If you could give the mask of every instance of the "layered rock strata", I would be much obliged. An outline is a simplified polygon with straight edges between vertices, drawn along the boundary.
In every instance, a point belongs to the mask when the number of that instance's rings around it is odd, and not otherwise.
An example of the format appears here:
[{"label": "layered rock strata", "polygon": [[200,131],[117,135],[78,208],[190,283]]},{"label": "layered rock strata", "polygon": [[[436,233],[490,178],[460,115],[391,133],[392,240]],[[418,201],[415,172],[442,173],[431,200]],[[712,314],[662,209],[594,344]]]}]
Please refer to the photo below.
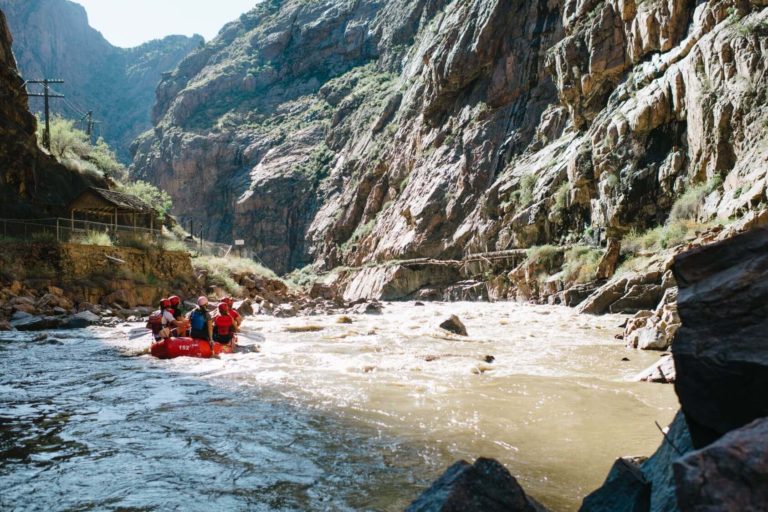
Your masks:
[{"label": "layered rock strata", "polygon": [[512,2],[508,0],[353,2],[268,1],[224,28],[219,37],[185,60],[159,87],[154,130],[139,141],[133,171],[172,191],[180,218],[207,224],[211,237],[225,242],[242,237],[269,266],[281,272],[313,262],[318,270],[419,257],[457,260],[469,254],[549,243],[614,239],[664,223],[677,199],[689,192],[697,196],[695,217],[739,215],[765,200],[766,156],[766,9],[762,1],[590,1]]}]

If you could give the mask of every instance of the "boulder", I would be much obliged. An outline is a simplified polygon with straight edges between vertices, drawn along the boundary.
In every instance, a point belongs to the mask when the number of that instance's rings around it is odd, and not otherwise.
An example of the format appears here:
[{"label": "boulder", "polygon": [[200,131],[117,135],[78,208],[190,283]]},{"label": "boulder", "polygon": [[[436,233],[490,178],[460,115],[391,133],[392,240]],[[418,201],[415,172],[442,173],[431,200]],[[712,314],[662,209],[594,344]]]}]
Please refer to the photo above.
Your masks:
[{"label": "boulder", "polygon": [[11,321],[11,326],[17,330],[22,331],[39,331],[61,328],[62,322],[61,318],[52,316],[30,316],[22,319]]},{"label": "boulder", "polygon": [[657,305],[662,296],[663,290],[660,285],[663,272],[652,270],[645,273],[624,274],[616,277],[598,288],[579,306],[579,313],[599,315],[610,312],[615,313],[634,313],[643,309],[654,309]]},{"label": "boulder", "polygon": [[463,281],[448,287],[443,291],[443,299],[447,301],[473,301],[486,301],[489,299],[487,283],[475,281]]},{"label": "boulder", "polygon": [[647,512],[650,506],[651,486],[640,469],[640,463],[644,462],[645,458],[636,458],[624,457],[616,460],[609,473],[604,483],[600,488],[584,498],[580,511],[585,512]]},{"label": "boulder", "polygon": [[[293,304],[287,303],[289,304],[282,304],[274,308],[273,313],[274,316],[280,318],[286,318],[293,317],[297,316],[298,312],[298,308]],[[267,309],[263,302],[261,306]]]},{"label": "boulder", "polygon": [[606,280],[611,278],[615,274],[621,253],[621,241],[616,238],[609,238],[606,250],[597,266],[596,279],[601,280]]},{"label": "boulder", "polygon": [[480,458],[472,464],[462,460],[451,466],[437,481],[406,508],[406,512],[543,512],[547,509],[528,496],[507,469],[497,461],[492,459]]},{"label": "boulder", "polygon": [[628,347],[646,350],[667,350],[680,326],[680,319],[678,315],[676,302],[677,296],[677,288],[673,287],[665,291],[660,303],[654,312],[644,310],[637,313],[634,318],[629,321],[625,329],[624,338]]},{"label": "boulder", "polygon": [[383,309],[383,305],[377,301],[373,301],[357,305],[352,311],[353,313],[358,314],[381,314]]},{"label": "boulder", "polygon": [[[64,296],[59,294],[47,293],[37,301],[36,305],[38,309],[52,309],[58,307],[67,310],[71,310],[73,306],[72,302]],[[54,286],[49,288],[55,288]]]},{"label": "boulder", "polygon": [[28,313],[23,311],[15,311],[11,317],[11,320],[14,321],[22,320],[23,319],[33,317],[34,315]]},{"label": "boulder", "polygon": [[676,258],[673,269],[679,288],[677,304],[682,324],[675,337],[672,347],[677,375],[675,387],[696,448],[702,448],[730,431],[743,426],[758,418],[768,416],[768,279],[768,229],[756,229],[722,242],[695,249]]},{"label": "boulder", "polygon": [[751,511],[768,510],[768,435],[768,418],[762,418],[727,434],[714,443],[702,449],[689,453],[674,464],[674,474],[677,487],[677,502],[681,512]]},{"label": "boulder", "polygon": [[682,413],[678,413],[662,439],[661,445],[653,455],[645,461],[641,458],[625,457],[616,461],[603,485],[584,499],[579,512],[649,512],[677,512],[675,493],[675,486],[672,463],[692,448],[686,423]]},{"label": "boulder", "polygon": [[254,316],[254,311],[252,303],[250,299],[246,299],[233,305],[235,309],[241,316]]},{"label": "boulder", "polygon": [[676,379],[676,373],[674,364],[674,360],[671,354],[665,354],[655,363],[648,368],[640,372],[635,378],[637,381],[657,383],[674,383]]},{"label": "boulder", "polygon": [[610,313],[616,314],[627,313],[632,314],[644,309],[655,309],[663,295],[664,291],[660,285],[654,284],[638,284],[629,287],[622,297],[609,306]]},{"label": "boulder", "polygon": [[468,333],[466,327],[456,315],[452,315],[448,318],[439,325],[440,328],[458,335],[463,336],[468,336]]},{"label": "boulder", "polygon": [[670,426],[666,429],[660,445],[656,451],[648,460],[641,464],[641,469],[645,478],[651,485],[651,511],[672,512],[677,510],[676,506],[675,485],[673,469],[673,463],[686,453],[692,451],[691,437],[683,414],[678,412]]},{"label": "boulder", "polygon": [[14,330],[14,329],[10,322],[9,322],[5,320],[0,320],[0,332],[5,331],[10,331]]},{"label": "boulder", "polygon": [[68,329],[78,329],[101,324],[103,319],[98,315],[89,311],[83,311],[70,317],[63,322],[62,327]]},{"label": "boulder", "polygon": [[582,303],[596,291],[598,287],[598,282],[593,282],[591,283],[574,285],[568,288],[563,291],[561,300],[564,306],[575,307]]}]

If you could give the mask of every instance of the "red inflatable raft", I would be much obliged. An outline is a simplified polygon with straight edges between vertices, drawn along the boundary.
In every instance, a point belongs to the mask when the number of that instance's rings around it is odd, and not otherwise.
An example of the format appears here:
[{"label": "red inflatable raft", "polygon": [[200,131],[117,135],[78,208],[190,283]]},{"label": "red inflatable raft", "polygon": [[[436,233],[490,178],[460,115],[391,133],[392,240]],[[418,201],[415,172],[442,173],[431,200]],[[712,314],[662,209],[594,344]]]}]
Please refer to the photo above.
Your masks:
[{"label": "red inflatable raft", "polygon": [[[151,347],[151,354],[160,359],[170,359],[179,357],[212,358],[211,344],[205,340],[189,338],[168,338],[155,343]],[[215,342],[213,345],[213,355],[233,353],[235,349],[230,345],[224,345]],[[236,345],[236,342],[231,345]]]}]

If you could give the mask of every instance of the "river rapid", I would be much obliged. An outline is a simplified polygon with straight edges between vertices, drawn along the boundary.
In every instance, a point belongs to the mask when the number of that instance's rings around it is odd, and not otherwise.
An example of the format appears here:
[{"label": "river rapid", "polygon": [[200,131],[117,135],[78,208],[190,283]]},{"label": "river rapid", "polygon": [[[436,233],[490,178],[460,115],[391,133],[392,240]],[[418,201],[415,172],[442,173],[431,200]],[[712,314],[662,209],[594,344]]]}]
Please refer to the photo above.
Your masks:
[{"label": "river rapid", "polygon": [[[401,510],[451,464],[460,458],[495,457],[507,466],[529,493],[556,511],[576,510],[583,496],[601,484],[616,456],[651,454],[662,440],[654,422],[669,423],[678,407],[672,386],[630,382],[631,377],[657,360],[658,354],[628,350],[615,338],[622,316],[584,317],[567,308],[497,303],[386,304],[382,315],[352,315],[352,324],[338,324],[335,316],[287,319],[256,317],[246,320],[244,344],[260,344],[260,349],[210,360],[180,359],[165,362],[134,354],[149,345],[148,337],[130,339],[132,326],[41,334],[0,333],[0,510]],[[465,322],[470,335],[466,339],[437,329],[438,323],[452,313]]]}]

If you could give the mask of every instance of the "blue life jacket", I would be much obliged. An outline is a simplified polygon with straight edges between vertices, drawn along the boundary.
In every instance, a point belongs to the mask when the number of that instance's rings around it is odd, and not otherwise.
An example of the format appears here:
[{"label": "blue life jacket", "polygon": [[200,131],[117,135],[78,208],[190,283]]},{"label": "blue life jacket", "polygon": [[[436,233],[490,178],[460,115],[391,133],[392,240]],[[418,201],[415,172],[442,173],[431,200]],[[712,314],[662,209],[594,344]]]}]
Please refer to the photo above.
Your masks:
[{"label": "blue life jacket", "polygon": [[207,320],[206,316],[203,312],[198,309],[195,309],[190,316],[191,328],[194,331],[202,331],[206,329]]}]

